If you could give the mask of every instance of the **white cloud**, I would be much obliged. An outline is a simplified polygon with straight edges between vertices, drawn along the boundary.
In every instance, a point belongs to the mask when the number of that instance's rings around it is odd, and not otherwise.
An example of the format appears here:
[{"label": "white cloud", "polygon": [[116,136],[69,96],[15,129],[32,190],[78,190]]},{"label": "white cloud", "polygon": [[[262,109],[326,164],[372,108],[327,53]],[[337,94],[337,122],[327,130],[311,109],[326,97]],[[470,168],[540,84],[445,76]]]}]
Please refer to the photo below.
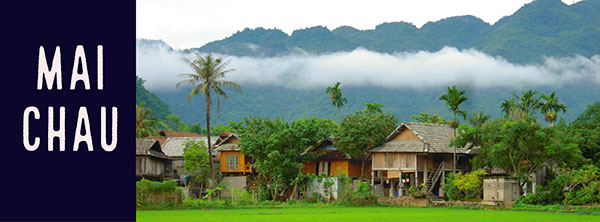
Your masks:
[{"label": "white cloud", "polygon": [[[345,86],[374,86],[396,88],[406,87],[413,88],[421,88],[460,85],[482,88],[497,87],[519,88],[525,86],[558,86],[571,82],[598,81],[600,74],[600,55],[587,58],[580,56],[560,58],[547,57],[542,65],[524,65],[512,64],[501,58],[491,56],[476,50],[459,50],[455,48],[446,47],[436,52],[428,52],[422,51],[413,53],[384,54],[363,49],[357,49],[351,52],[342,52],[324,55],[299,54],[280,57],[262,58],[219,55],[230,62],[228,67],[236,70],[227,74],[226,78],[242,84],[267,85],[281,86],[295,89],[310,88],[323,88],[339,81]],[[147,80],[146,87],[152,90],[163,89],[174,89],[176,82],[181,80],[176,74],[192,71],[183,61],[182,57],[187,56],[178,51],[169,51],[165,49],[149,48],[139,48],[138,53],[138,75]]]}]

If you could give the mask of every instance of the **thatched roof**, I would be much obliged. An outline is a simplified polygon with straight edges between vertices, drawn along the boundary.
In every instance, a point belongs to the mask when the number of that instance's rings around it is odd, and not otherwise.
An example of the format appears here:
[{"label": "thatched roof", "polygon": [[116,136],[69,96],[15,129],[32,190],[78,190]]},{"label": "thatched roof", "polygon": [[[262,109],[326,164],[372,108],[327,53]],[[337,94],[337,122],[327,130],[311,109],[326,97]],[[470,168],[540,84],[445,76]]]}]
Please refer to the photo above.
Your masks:
[{"label": "thatched roof", "polygon": [[143,156],[145,155],[150,156],[154,156],[154,157],[167,159],[168,158],[163,152],[158,141],[153,139],[148,138],[145,138],[141,139],[136,139],[136,155]]},{"label": "thatched roof", "polygon": [[215,141],[214,145],[216,146],[220,146],[218,145],[229,143],[230,140],[234,138],[240,139],[238,135],[236,133],[230,132],[224,132],[220,133]]},{"label": "thatched roof", "polygon": [[197,133],[191,132],[172,131],[166,130],[161,130],[156,132],[161,136],[166,137],[201,137],[201,135]]},{"label": "thatched roof", "polygon": [[390,141],[382,145],[371,150],[370,152],[425,152],[425,143],[421,141]]},{"label": "thatched roof", "polygon": [[[448,124],[415,123],[413,122],[404,122],[394,130],[386,139],[386,143],[379,147],[373,149],[374,152],[417,152],[440,153],[453,153],[454,149],[455,148],[448,146],[454,136],[454,129]],[[421,140],[416,142],[410,141],[393,141],[393,139],[401,133],[405,128],[416,135]],[[463,148],[457,148],[456,153],[469,153],[470,150]],[[396,151],[380,151],[382,150],[398,150]]]},{"label": "thatched roof", "polygon": [[335,140],[334,138],[327,138],[320,140],[317,144],[317,145],[311,147],[301,154],[301,155],[305,155],[310,152],[315,152],[324,151],[325,155],[319,156],[318,160],[339,160],[352,159],[351,155],[350,155],[339,150],[332,144],[336,141]]},{"label": "thatched roof", "polygon": [[215,150],[220,151],[218,152],[227,151],[240,151],[240,148],[238,144],[233,143],[229,143],[227,144],[223,144],[216,147]]},{"label": "thatched roof", "polygon": [[[206,146],[208,143],[208,138],[206,137],[169,137],[165,142],[162,147],[162,149],[165,154],[170,157],[183,157],[184,152],[185,142],[189,140],[196,141],[203,141]],[[218,138],[214,137],[211,137],[211,142],[215,141]]]}]

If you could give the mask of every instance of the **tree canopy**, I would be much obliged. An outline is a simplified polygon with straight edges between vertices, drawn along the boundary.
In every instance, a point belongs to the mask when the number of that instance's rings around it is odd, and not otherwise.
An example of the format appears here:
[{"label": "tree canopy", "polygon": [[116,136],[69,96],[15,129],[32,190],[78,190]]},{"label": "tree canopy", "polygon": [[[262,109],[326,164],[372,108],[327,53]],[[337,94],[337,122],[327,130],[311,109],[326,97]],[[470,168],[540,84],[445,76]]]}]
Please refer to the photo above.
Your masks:
[{"label": "tree canopy", "polygon": [[393,115],[379,111],[372,111],[367,108],[367,109],[348,115],[341,121],[339,130],[336,136],[336,141],[334,145],[344,152],[349,154],[353,157],[361,160],[361,179],[364,175],[364,164],[367,158],[367,151],[382,144],[387,136],[394,130],[398,121]]}]

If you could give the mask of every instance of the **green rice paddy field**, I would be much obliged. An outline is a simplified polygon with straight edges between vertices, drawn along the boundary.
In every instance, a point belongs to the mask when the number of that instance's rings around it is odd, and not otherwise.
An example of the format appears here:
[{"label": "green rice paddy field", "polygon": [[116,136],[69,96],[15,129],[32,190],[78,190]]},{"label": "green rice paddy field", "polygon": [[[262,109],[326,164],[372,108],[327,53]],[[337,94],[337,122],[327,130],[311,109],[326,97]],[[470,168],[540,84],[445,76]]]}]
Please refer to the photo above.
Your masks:
[{"label": "green rice paddy field", "polygon": [[360,222],[371,221],[403,221],[414,222],[429,221],[450,222],[454,221],[461,222],[479,221],[484,222],[491,222],[522,221],[529,222],[542,221],[546,222],[571,221],[581,221],[600,222],[600,215],[560,213],[521,211],[448,208],[419,208],[373,207],[330,207],[326,208],[305,208],[231,209],[193,210],[167,210],[149,211],[136,211],[137,221],[200,221],[204,222],[215,221],[249,222],[254,221],[264,222],[275,221],[307,221],[311,222],[328,221]]}]

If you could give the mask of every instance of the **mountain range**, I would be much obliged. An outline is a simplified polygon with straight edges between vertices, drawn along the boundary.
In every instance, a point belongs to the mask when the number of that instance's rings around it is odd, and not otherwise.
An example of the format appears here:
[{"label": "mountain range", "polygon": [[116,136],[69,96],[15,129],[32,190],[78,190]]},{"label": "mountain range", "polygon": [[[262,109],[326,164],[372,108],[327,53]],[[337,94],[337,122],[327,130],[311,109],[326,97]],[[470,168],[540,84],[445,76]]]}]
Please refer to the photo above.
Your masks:
[{"label": "mountain range", "polygon": [[195,51],[216,53],[239,56],[247,56],[270,57],[286,55],[302,51],[314,54],[318,54],[353,50],[359,47],[378,52],[387,53],[419,51],[437,51],[446,45],[460,49],[473,48],[494,56],[500,56],[514,63],[541,62],[543,56],[554,56],[559,57],[577,54],[588,57],[600,53],[600,0],[584,0],[568,6],[559,0],[537,0],[522,7],[512,15],[504,17],[492,25],[474,16],[467,15],[446,18],[435,22],[429,22],[419,28],[408,22],[393,22],[380,24],[371,30],[359,30],[350,26],[343,26],[330,30],[323,26],[319,26],[296,30],[290,35],[278,29],[247,28],[221,40],[211,42],[197,48],[186,49],[185,52]]},{"label": "mountain range", "polygon": [[[585,0],[568,6],[559,0],[537,0],[524,6],[511,15],[504,17],[492,25],[470,15],[451,17],[434,22],[427,23],[420,28],[405,22],[393,22],[380,24],[371,30],[359,30],[350,26],[343,26],[330,30],[322,26],[296,30],[290,35],[278,29],[247,28],[224,39],[211,42],[200,47],[181,50],[182,53],[199,52],[258,58],[273,58],[296,54],[324,55],[339,52],[346,52],[361,48],[371,51],[389,54],[424,51],[435,52],[447,46],[463,49],[475,49],[514,64],[542,64],[545,57],[568,57],[578,55],[588,58],[600,54],[600,0]],[[272,116],[282,116],[289,120],[313,116],[333,118],[333,107],[324,89],[293,89],[277,86],[242,85],[243,94],[231,92],[230,98],[222,102],[220,115],[213,115],[215,123],[225,123],[232,120],[238,121],[249,115]],[[386,88],[371,86],[342,87],[342,91],[350,102],[342,108],[342,115],[363,109],[365,102],[376,102],[385,104],[384,111],[393,113],[402,121],[410,121],[410,116],[423,112],[449,117],[450,113],[438,96],[445,91],[445,87],[414,89]],[[144,93],[143,97],[137,96],[136,100],[148,104],[165,104],[154,101],[157,97],[170,106],[158,108],[163,116],[168,108],[188,123],[202,122],[204,115],[203,103],[199,97],[189,103],[186,98],[189,89],[145,91],[140,83],[135,90]],[[545,93],[555,91],[568,108],[568,112],[564,116],[568,121],[575,118],[588,105],[600,99],[600,88],[598,78],[586,82],[564,84],[555,86],[531,87]],[[469,112],[483,110],[494,116],[500,116],[499,103],[518,90],[499,87],[493,88],[467,88],[468,101],[464,106]],[[137,39],[138,48],[166,48],[171,51],[176,51],[160,40]],[[145,74],[138,73],[143,79]]]}]

